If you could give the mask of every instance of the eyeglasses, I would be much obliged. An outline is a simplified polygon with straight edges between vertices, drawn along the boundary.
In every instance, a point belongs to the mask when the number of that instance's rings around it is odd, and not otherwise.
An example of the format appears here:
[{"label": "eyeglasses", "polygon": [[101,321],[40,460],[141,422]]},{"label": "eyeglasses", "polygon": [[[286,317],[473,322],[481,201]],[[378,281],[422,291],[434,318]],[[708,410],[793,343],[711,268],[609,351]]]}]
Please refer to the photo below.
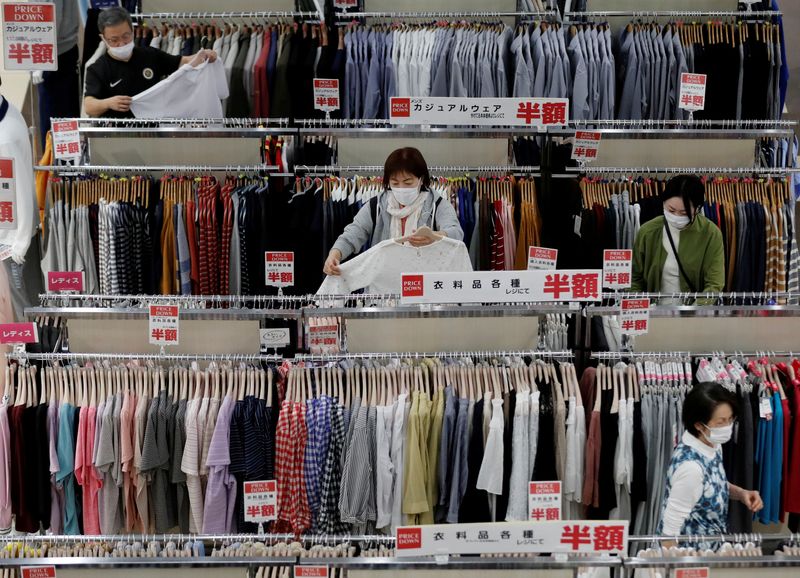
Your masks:
[{"label": "eyeglasses", "polygon": [[733,417],[726,419],[720,419],[716,421],[713,424],[709,424],[710,427],[725,427],[730,425],[734,425],[738,422],[738,418]]},{"label": "eyeglasses", "polygon": [[114,46],[121,46],[127,44],[132,41],[133,37],[133,32],[128,32],[120,36],[107,38],[104,37],[105,42],[109,45]]}]

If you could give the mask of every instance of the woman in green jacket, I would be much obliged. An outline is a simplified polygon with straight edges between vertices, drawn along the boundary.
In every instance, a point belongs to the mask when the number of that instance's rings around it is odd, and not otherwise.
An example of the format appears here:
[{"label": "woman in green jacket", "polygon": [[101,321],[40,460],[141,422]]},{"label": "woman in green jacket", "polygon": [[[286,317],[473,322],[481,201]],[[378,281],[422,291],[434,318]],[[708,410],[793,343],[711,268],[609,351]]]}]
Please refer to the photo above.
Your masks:
[{"label": "woman in green jacket", "polygon": [[697,292],[717,293],[722,291],[725,281],[725,264],[722,234],[718,227],[701,214],[701,208],[704,203],[705,186],[697,176],[682,175],[670,179],[660,197],[664,207],[664,216],[649,221],[640,228],[634,243],[631,291],[662,293]]}]

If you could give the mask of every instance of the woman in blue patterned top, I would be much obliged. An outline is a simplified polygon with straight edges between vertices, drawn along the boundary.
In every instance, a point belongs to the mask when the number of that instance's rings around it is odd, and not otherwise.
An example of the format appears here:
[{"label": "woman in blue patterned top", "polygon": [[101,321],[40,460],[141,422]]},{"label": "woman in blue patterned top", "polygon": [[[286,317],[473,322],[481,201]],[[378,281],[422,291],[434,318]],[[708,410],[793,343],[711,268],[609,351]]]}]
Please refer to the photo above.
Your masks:
[{"label": "woman in blue patterned top", "polygon": [[660,521],[657,532],[665,536],[679,536],[718,535],[727,533],[728,503],[731,498],[741,502],[754,513],[763,508],[763,502],[758,492],[744,489],[728,482],[722,460],[722,445],[730,440],[736,419],[737,401],[733,394],[717,383],[702,383],[695,386],[685,398],[682,413],[682,419],[685,430],[681,441],[674,450],[669,469]]}]

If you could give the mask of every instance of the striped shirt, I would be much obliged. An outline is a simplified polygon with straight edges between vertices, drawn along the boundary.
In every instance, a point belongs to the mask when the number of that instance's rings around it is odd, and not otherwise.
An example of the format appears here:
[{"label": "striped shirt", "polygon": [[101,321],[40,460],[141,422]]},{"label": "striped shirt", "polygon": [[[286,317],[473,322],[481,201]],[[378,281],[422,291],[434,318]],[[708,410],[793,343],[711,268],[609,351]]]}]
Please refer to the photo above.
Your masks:
[{"label": "striped shirt", "polygon": [[341,479],[341,487],[339,499],[339,510],[342,521],[346,523],[361,524],[376,520],[374,473],[374,437],[376,416],[373,408],[361,406],[355,419],[351,421],[353,428],[353,432],[347,452]]}]

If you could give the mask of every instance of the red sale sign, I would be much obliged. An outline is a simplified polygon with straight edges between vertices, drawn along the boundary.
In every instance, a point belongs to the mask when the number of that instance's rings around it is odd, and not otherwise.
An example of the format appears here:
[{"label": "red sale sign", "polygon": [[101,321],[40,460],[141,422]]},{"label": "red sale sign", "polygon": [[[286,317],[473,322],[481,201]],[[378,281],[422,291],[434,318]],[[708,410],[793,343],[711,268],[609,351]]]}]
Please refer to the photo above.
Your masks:
[{"label": "red sale sign", "polygon": [[79,160],[81,152],[80,141],[77,120],[70,121],[52,122],[52,129],[53,149],[56,159],[61,160]]},{"label": "red sale sign", "polygon": [[596,160],[602,133],[594,131],[576,131],[572,152],[572,159],[583,162],[587,162]]},{"label": "red sale sign", "polygon": [[533,246],[529,247],[528,270],[551,270],[556,269],[558,250],[554,249]]},{"label": "red sale sign", "polygon": [[0,324],[0,344],[21,344],[38,343],[38,331],[35,323],[8,323],[6,324]]},{"label": "red sale sign", "polygon": [[280,288],[294,285],[294,252],[265,252],[265,282],[266,286],[271,286]]},{"label": "red sale sign", "polygon": [[84,288],[84,276],[83,272],[78,271],[76,272],[48,272],[47,277],[47,288],[49,293],[68,292],[81,292]]},{"label": "red sale sign", "polygon": [[54,566],[35,566],[33,567],[23,567],[21,570],[22,578],[56,578],[56,570]]},{"label": "red sale sign", "polygon": [[674,578],[709,578],[710,574],[709,568],[705,567],[701,568],[690,568],[674,569]]},{"label": "red sale sign", "polygon": [[562,486],[560,481],[553,481],[551,482],[529,482],[529,519],[532,521],[547,521],[560,520],[562,516],[561,500],[562,494]]},{"label": "red sale sign", "polygon": [[328,578],[329,574],[329,566],[307,566],[298,564],[294,566],[294,578]]},{"label": "red sale sign", "polygon": [[149,344],[156,345],[162,346],[179,344],[179,307],[168,305],[149,305]]},{"label": "red sale sign", "polygon": [[392,97],[390,103],[390,123],[395,124],[420,125],[447,125],[522,126],[544,130],[549,126],[565,126],[568,119],[568,99],[554,98],[478,98],[456,97]]},{"label": "red sale sign", "polygon": [[679,107],[684,110],[691,111],[703,110],[705,104],[706,82],[708,77],[704,74],[682,73],[681,77],[679,99]]},{"label": "red sale sign", "polygon": [[339,79],[313,79],[314,93],[314,109],[329,112],[340,109],[339,83]]},{"label": "red sale sign", "polygon": [[259,524],[277,519],[277,485],[275,480],[268,480],[266,481],[260,481],[244,482],[244,501],[245,521]]},{"label": "red sale sign", "polygon": [[607,289],[623,289],[631,287],[632,263],[632,250],[604,250],[603,271],[603,287]]},{"label": "red sale sign", "polygon": [[649,327],[649,319],[650,299],[622,299],[620,310],[620,326],[622,334],[633,336],[647,334]]},{"label": "red sale sign", "polygon": [[54,3],[15,2],[3,4],[3,47],[4,65],[7,70],[20,70],[31,71],[35,70],[52,71],[57,70],[56,21],[56,12]]},{"label": "red sale sign", "polygon": [[5,229],[17,229],[16,196],[16,184],[14,168],[14,160],[11,158],[0,158],[0,230]]}]

